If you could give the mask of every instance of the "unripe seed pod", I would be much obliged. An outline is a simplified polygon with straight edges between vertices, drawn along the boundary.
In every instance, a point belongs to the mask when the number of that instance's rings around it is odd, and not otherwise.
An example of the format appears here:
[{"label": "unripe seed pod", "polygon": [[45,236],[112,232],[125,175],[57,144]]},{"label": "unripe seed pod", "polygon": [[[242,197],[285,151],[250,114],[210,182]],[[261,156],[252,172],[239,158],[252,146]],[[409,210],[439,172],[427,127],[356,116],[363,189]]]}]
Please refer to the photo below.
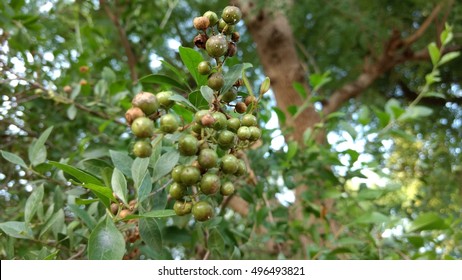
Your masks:
[{"label": "unripe seed pod", "polygon": [[239,159],[238,162],[238,169],[235,174],[237,176],[241,176],[246,174],[247,170],[247,168],[244,161],[241,159]]},{"label": "unripe seed pod", "polygon": [[200,16],[202,17],[198,17],[194,18],[193,22],[194,28],[196,28],[198,30],[205,30],[209,27],[210,23],[210,21],[208,17]]},{"label": "unripe seed pod", "polygon": [[221,100],[224,102],[229,103],[233,101],[237,98],[237,90],[233,87],[226,92],[221,95]]},{"label": "unripe seed pod", "polygon": [[211,70],[212,70],[212,66],[211,66],[210,62],[206,61],[201,61],[198,65],[198,70],[199,74],[203,75],[207,75],[210,74]]},{"label": "unripe seed pod", "polygon": [[233,132],[226,130],[224,130],[219,133],[217,141],[220,146],[221,147],[227,149],[225,148],[230,148],[234,143],[235,139],[235,135]]},{"label": "unripe seed pod", "polygon": [[249,139],[251,141],[255,141],[259,139],[260,139],[261,135],[261,130],[257,127],[253,126],[249,128],[250,130],[251,135]]},{"label": "unripe seed pod", "polygon": [[234,32],[235,28],[235,26],[230,24],[228,24],[222,19],[220,19],[218,23],[218,31],[226,35],[230,35]]},{"label": "unripe seed pod", "polygon": [[198,157],[198,161],[202,168],[208,169],[213,168],[217,166],[218,158],[217,152],[211,149],[207,148],[202,150],[201,150]]},{"label": "unripe seed pod", "polygon": [[241,114],[246,112],[247,110],[247,105],[245,103],[241,102],[237,102],[235,106],[235,108],[236,112]]},{"label": "unripe seed pod", "polygon": [[220,189],[221,185],[221,181],[219,176],[215,174],[211,173],[207,173],[203,175],[201,180],[200,187],[201,192],[207,195],[212,195],[214,194]]},{"label": "unripe seed pod", "polygon": [[132,103],[133,107],[137,107],[141,109],[146,115],[150,115],[156,112],[159,108],[159,103],[155,95],[149,92],[140,92],[133,98]]},{"label": "unripe seed pod", "polygon": [[226,174],[235,174],[238,169],[238,159],[233,155],[231,154],[227,154],[223,156],[221,162],[221,170]]},{"label": "unripe seed pod", "polygon": [[184,167],[183,165],[178,165],[174,167],[171,173],[171,176],[174,182],[180,183],[181,181],[181,173]]},{"label": "unripe seed pod", "polygon": [[270,88],[270,78],[268,77],[266,77],[264,81],[262,83],[260,87],[260,95],[262,95],[267,92]]},{"label": "unripe seed pod", "polygon": [[192,207],[192,203],[190,202],[185,202],[180,200],[176,200],[178,201],[175,201],[173,208],[176,214],[176,215],[181,216],[187,215],[187,214],[191,213]]},{"label": "unripe seed pod", "polygon": [[151,137],[154,133],[154,126],[152,120],[146,117],[141,117],[134,120],[131,126],[132,131],[134,135],[140,138],[144,138]]},{"label": "unripe seed pod", "polygon": [[89,71],[89,67],[87,66],[80,66],[79,69],[80,74],[81,73],[85,73]]},{"label": "unripe seed pod", "polygon": [[150,157],[152,153],[152,147],[151,143],[141,140],[136,142],[133,148],[133,152],[136,157],[143,158]]},{"label": "unripe seed pod", "polygon": [[241,19],[242,18],[242,14],[241,10],[237,7],[233,6],[229,6],[225,7],[222,13],[222,18],[226,23],[230,24],[234,24],[238,23]]},{"label": "unripe seed pod", "polygon": [[237,131],[237,135],[240,140],[247,140],[249,139],[251,135],[249,127],[245,126],[241,126]]},{"label": "unripe seed pod", "polygon": [[212,11],[208,11],[204,13],[203,16],[208,18],[209,20],[210,26],[212,26],[216,25],[218,21],[218,17],[216,13]]},{"label": "unripe seed pod", "polygon": [[175,115],[171,114],[166,114],[160,118],[160,128],[163,132],[168,133],[173,133],[178,129],[179,123],[179,122]]},{"label": "unripe seed pod", "polygon": [[202,117],[206,115],[206,114],[210,114],[211,113],[207,110],[200,110],[195,113],[194,120],[195,122],[200,124],[201,122]]},{"label": "unripe seed pod", "polygon": [[208,79],[207,85],[211,88],[216,91],[219,91],[224,85],[224,78],[222,74],[220,73],[212,73]]},{"label": "unripe seed pod", "polygon": [[192,212],[193,215],[196,221],[206,221],[213,217],[213,209],[212,207],[208,202],[204,201],[199,201],[193,205]]},{"label": "unripe seed pod", "polygon": [[220,189],[220,193],[225,196],[228,196],[233,194],[235,190],[233,183],[229,182],[225,182],[221,187]]},{"label": "unripe seed pod", "polygon": [[63,91],[66,93],[68,93],[68,94],[72,92],[72,87],[68,85],[67,85],[63,87]]},{"label": "unripe seed pod", "polygon": [[145,115],[143,111],[139,108],[137,107],[133,107],[129,109],[128,109],[125,115],[125,118],[129,126],[130,125],[131,125],[135,119],[139,118],[140,117],[145,117]]},{"label": "unripe seed pod", "polygon": [[175,182],[171,184],[169,190],[169,195],[173,198],[179,200],[183,198],[183,197],[186,193],[186,187],[185,187],[178,183]]},{"label": "unripe seed pod", "polygon": [[219,112],[214,112],[212,115],[212,116],[215,120],[214,125],[213,123],[213,128],[216,130],[221,130],[226,128],[227,121],[226,117],[223,113]]},{"label": "unripe seed pod", "polygon": [[189,134],[188,134],[181,137],[178,142],[178,148],[181,154],[185,156],[191,156],[196,154],[198,150],[198,140],[193,136]]},{"label": "unripe seed pod", "polygon": [[228,44],[225,36],[223,35],[217,35],[210,37],[206,42],[205,47],[209,56],[216,58],[220,57],[227,53],[228,49]]},{"label": "unripe seed pod", "polygon": [[116,203],[112,203],[110,206],[111,213],[114,215],[116,215],[119,209],[119,205]]},{"label": "unripe seed pod", "polygon": [[201,177],[201,173],[199,169],[199,168],[192,166],[187,166],[185,167],[184,167],[181,173],[181,181],[185,186],[189,186],[193,185],[199,181]]},{"label": "unripe seed pod", "polygon": [[227,120],[227,128],[229,131],[236,132],[239,128],[241,124],[240,125],[240,120],[237,118],[231,118]]},{"label": "unripe seed pod", "polygon": [[245,126],[256,126],[257,124],[257,119],[254,115],[250,114],[247,114],[243,116],[241,120],[241,124]]},{"label": "unripe seed pod", "polygon": [[173,94],[173,92],[169,91],[163,91],[158,93],[157,93],[156,97],[157,97],[159,103],[162,107],[167,109],[173,106],[175,102],[172,100],[170,100],[170,98]]}]

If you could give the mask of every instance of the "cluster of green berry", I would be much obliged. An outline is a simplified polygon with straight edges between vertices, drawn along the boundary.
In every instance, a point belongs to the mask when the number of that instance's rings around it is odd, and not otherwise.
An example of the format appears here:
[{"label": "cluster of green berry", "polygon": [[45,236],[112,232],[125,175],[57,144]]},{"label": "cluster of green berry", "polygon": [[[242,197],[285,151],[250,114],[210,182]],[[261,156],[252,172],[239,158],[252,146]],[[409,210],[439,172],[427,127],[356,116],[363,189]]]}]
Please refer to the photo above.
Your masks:
[{"label": "cluster of green berry", "polygon": [[[208,110],[200,110],[195,113],[193,121],[181,127],[177,116],[168,110],[175,103],[170,99],[172,92],[166,91],[155,94],[143,92],[136,95],[132,101],[133,107],[126,112],[126,120],[131,126],[133,134],[140,139],[134,144],[133,153],[138,157],[149,157],[153,151],[149,139],[154,136],[154,120],[159,119],[159,129],[161,133],[169,134],[178,132],[182,134],[177,139],[178,151],[188,164],[181,164],[174,167],[171,173],[172,182],[168,190],[170,198],[175,199],[173,209],[177,215],[181,216],[191,213],[197,221],[207,221],[213,216],[214,210],[210,201],[212,196],[218,193],[224,196],[232,195],[236,190],[232,180],[236,177],[245,175],[247,171],[246,163],[237,156],[239,151],[247,148],[261,138],[261,131],[254,113],[257,108],[259,98],[249,94],[245,99],[238,94],[238,89],[242,84],[242,80],[238,80],[229,90],[223,92],[224,83],[223,68],[224,60],[236,53],[236,43],[240,35],[234,31],[234,25],[240,20],[242,15],[238,7],[229,6],[224,9],[220,21],[214,12],[208,11],[201,17],[194,18],[194,26],[201,32],[195,40],[196,45],[200,38],[204,44],[199,44],[216,63],[215,67],[208,61],[203,61],[198,64],[198,73],[209,76],[207,85],[213,90],[213,97]],[[269,89],[269,79],[260,90],[260,96]],[[211,32],[210,38],[206,32]],[[161,114],[160,108],[164,109]]]}]

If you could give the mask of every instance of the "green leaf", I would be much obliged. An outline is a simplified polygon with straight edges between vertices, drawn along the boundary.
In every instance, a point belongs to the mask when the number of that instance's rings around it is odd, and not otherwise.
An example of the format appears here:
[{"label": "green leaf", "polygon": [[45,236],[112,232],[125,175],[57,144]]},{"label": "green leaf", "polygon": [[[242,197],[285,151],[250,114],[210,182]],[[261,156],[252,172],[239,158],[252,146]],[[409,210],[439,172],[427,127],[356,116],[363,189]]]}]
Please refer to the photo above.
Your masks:
[{"label": "green leaf", "polygon": [[438,66],[440,66],[453,60],[458,57],[459,57],[460,53],[461,52],[450,52],[446,54],[441,58],[441,59],[438,64]]},{"label": "green leaf", "polygon": [[89,238],[88,243],[88,259],[93,260],[121,260],[125,252],[125,241],[123,236],[121,232],[117,229],[112,220],[108,217],[107,217],[99,223],[92,232]]},{"label": "green leaf", "polygon": [[68,206],[75,215],[83,221],[90,230],[92,230],[95,228],[96,224],[96,222],[94,218],[88,214],[88,212],[78,206],[79,205],[73,204],[69,204]]},{"label": "green leaf", "polygon": [[63,209],[59,209],[56,213],[53,214],[42,229],[39,235],[39,237],[43,236],[55,223],[59,223],[60,221],[64,222],[64,213]]},{"label": "green leaf", "polygon": [[247,68],[251,67],[251,64],[245,63],[247,64],[238,64],[231,67],[230,68],[228,72],[224,75],[224,78],[225,82],[223,88],[219,91],[222,92],[227,92],[235,83],[239,78],[241,78],[243,70],[247,69]]},{"label": "green leaf", "polygon": [[179,48],[179,52],[181,59],[186,67],[193,77],[195,81],[198,86],[205,85],[207,81],[207,77],[208,76],[199,74],[198,70],[197,68],[199,63],[204,60],[201,54],[195,50],[193,49],[180,46]]},{"label": "green leaf", "polygon": [[413,119],[417,119],[429,116],[430,115],[433,113],[433,110],[430,108],[423,106],[416,105],[418,106],[413,106],[408,108],[405,113],[401,115],[399,119],[404,121],[405,120]]},{"label": "green leaf", "polygon": [[194,111],[198,111],[199,109],[196,107],[188,100],[181,95],[177,94],[173,94],[169,99],[173,101],[175,101],[183,105],[184,106],[188,107],[194,110]]},{"label": "green leaf", "polygon": [[177,163],[179,159],[179,152],[176,150],[172,150],[162,155],[156,163],[156,164],[153,171],[153,182],[155,182],[170,172]]},{"label": "green leaf", "polygon": [[436,213],[435,213],[429,212],[431,213],[425,213],[418,216],[410,225],[407,232],[411,232],[427,230],[441,230],[448,229],[449,227],[447,223]]},{"label": "green leaf", "polygon": [[354,223],[361,224],[375,224],[384,223],[389,221],[389,218],[383,214],[378,212],[369,212],[371,213],[367,213],[355,219]]},{"label": "green leaf", "polygon": [[392,98],[388,100],[385,105],[385,112],[389,115],[391,119],[397,119],[400,115],[404,113],[405,111],[401,106],[401,105],[398,100]]},{"label": "green leaf", "polygon": [[167,76],[158,74],[150,74],[139,79],[138,82],[145,83],[154,84],[165,85],[177,88],[183,91],[187,91],[188,87],[185,85]]},{"label": "green leaf", "polygon": [[109,84],[110,84],[116,81],[116,76],[112,69],[108,68],[109,67],[104,67],[102,73],[102,78]]},{"label": "green leaf", "polygon": [[134,187],[137,191],[142,181],[145,176],[149,163],[150,158],[139,158],[137,157],[134,161],[131,170],[132,176],[134,183]]},{"label": "green leaf", "polygon": [[201,92],[197,91],[196,91],[189,93],[188,99],[193,105],[199,109],[208,109],[209,107],[209,102],[205,99],[204,98]]},{"label": "green leaf", "polygon": [[6,160],[14,164],[20,165],[22,167],[26,169],[28,168],[26,164],[23,159],[16,155],[12,153],[1,150],[0,150],[2,157]]},{"label": "green leaf", "polygon": [[306,91],[304,86],[300,83],[298,82],[294,82],[293,85],[293,87],[295,90],[300,96],[302,100],[304,100],[306,99],[308,95]]},{"label": "green leaf", "polygon": [[298,150],[298,145],[296,141],[290,141],[288,144],[288,150],[286,156],[286,160],[288,161],[292,160],[292,159],[296,154]]},{"label": "green leaf", "polygon": [[7,221],[9,222],[0,223],[0,229],[4,231],[6,235],[13,237],[13,238],[28,239],[33,239],[33,233],[30,227],[24,222],[12,221]]},{"label": "green leaf", "polygon": [[359,123],[363,125],[367,125],[369,124],[371,120],[370,119],[370,111],[368,107],[364,105],[362,105],[360,110],[358,114],[358,119]]},{"label": "green leaf", "polygon": [[24,216],[26,224],[27,223],[29,223],[36,212],[39,206],[39,205],[43,198],[44,194],[44,188],[43,184],[42,184],[33,191],[27,200],[25,206]]},{"label": "green leaf", "polygon": [[149,246],[158,252],[162,251],[163,247],[162,235],[159,226],[157,222],[154,218],[143,218],[139,220],[139,231],[141,239]]},{"label": "green leaf", "polygon": [[96,84],[94,88],[94,93],[97,98],[102,99],[106,94],[108,90],[108,85],[106,81],[101,79]]},{"label": "green leaf", "polygon": [[435,42],[433,42],[428,45],[428,49],[431,59],[433,65],[436,66],[437,66],[439,60],[441,55],[439,50]]},{"label": "green leaf", "polygon": [[101,181],[92,175],[82,170],[81,170],[69,165],[53,161],[50,161],[49,164],[59,169],[75,178],[78,182],[85,184],[86,183],[92,183],[97,185],[101,185],[102,183]]},{"label": "green leaf", "polygon": [[326,84],[332,80],[330,77],[331,72],[329,71],[324,72],[326,73],[320,74],[319,73],[311,74],[309,77],[310,84],[312,85],[313,89],[313,91],[315,91],[319,90],[322,86]]},{"label": "green leaf", "polygon": [[375,114],[379,120],[379,124],[381,128],[383,128],[387,126],[390,121],[390,116],[386,113],[376,108],[373,108]]},{"label": "green leaf", "polygon": [[424,97],[430,97],[439,98],[446,99],[446,96],[444,94],[437,92],[430,91],[432,92],[428,92],[424,94]]},{"label": "green leaf", "polygon": [[125,178],[125,177],[121,171],[116,168],[115,168],[112,175],[111,184],[113,190],[117,197],[126,205],[128,205],[128,200],[127,202],[128,194],[127,182]]},{"label": "green leaf", "polygon": [[440,40],[443,46],[447,45],[451,40],[452,42],[453,37],[452,26],[451,26],[446,23],[445,28],[441,33],[440,38]]},{"label": "green leaf", "polygon": [[210,87],[206,86],[201,86],[200,91],[203,97],[208,103],[209,104],[211,104],[213,100],[214,96],[214,92]]},{"label": "green leaf", "polygon": [[152,191],[152,185],[151,178],[149,172],[145,172],[144,176],[142,180],[138,189],[138,202],[140,203],[144,201]]},{"label": "green leaf", "polygon": [[29,159],[32,165],[35,166],[42,163],[46,161],[47,154],[46,150],[45,143],[53,129],[53,126],[45,130],[37,140],[33,142],[29,148]]},{"label": "green leaf", "polygon": [[117,201],[113,195],[113,192],[111,188],[104,186],[94,184],[90,183],[87,183],[82,186],[92,191],[100,200],[100,201],[109,209],[111,200],[115,202]]},{"label": "green leaf", "polygon": [[71,120],[74,120],[76,116],[77,112],[77,110],[74,104],[71,104],[68,108],[66,112],[67,113],[67,117]]},{"label": "green leaf", "polygon": [[133,160],[127,153],[111,150],[109,151],[113,163],[115,167],[121,171],[125,176],[130,177],[131,177],[131,168],[133,164]]},{"label": "green leaf", "polygon": [[210,250],[215,250],[220,253],[224,251],[225,247],[225,241],[223,237],[220,232],[216,229],[211,229],[208,241],[208,246]]}]

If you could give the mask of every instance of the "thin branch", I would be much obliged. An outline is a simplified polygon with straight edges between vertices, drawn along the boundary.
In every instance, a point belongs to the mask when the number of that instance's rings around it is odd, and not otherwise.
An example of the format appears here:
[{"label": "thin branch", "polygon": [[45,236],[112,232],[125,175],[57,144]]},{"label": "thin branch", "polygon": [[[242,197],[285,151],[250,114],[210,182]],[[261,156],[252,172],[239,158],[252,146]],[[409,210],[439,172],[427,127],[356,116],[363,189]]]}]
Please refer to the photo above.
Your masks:
[{"label": "thin branch", "polygon": [[114,14],[108,5],[105,0],[99,0],[100,4],[104,9],[106,13],[116,28],[118,32],[121,42],[123,46],[128,60],[128,64],[132,81],[135,82],[139,79],[136,71],[136,59],[127,37],[126,33],[124,29],[121,25],[119,20],[119,16],[116,8]]},{"label": "thin branch", "polygon": [[411,35],[407,38],[403,40],[405,46],[409,46],[415,42],[421,37],[422,37],[430,25],[435,19],[441,10],[442,9],[442,5],[440,2],[432,11],[431,13],[417,30]]}]

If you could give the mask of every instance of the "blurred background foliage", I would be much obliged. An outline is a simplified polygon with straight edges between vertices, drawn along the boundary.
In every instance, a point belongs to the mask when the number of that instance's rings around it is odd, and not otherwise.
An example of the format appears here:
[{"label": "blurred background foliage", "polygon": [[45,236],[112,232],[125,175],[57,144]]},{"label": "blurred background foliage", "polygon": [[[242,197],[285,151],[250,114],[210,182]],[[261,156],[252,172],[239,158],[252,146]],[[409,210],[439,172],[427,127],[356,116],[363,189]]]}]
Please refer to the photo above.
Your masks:
[{"label": "blurred background foliage", "polygon": [[[429,86],[433,95],[422,99],[419,104],[426,110],[405,121],[395,121],[418,95],[432,69],[430,60],[407,61],[384,74],[358,97],[352,99],[316,127],[306,128],[304,143],[284,141],[289,131],[278,127],[285,117],[278,108],[272,95],[267,95],[260,114],[261,126],[265,128],[261,146],[247,152],[257,184],[244,180],[238,181],[238,195],[248,202],[247,216],[230,208],[222,208],[218,217],[207,223],[197,224],[184,217],[156,218],[157,230],[152,242],[142,238],[133,243],[127,241],[125,258],[148,259],[203,259],[205,250],[214,259],[271,259],[280,258],[339,259],[460,259],[462,255],[462,165],[461,161],[462,119],[462,70],[459,57],[439,67],[441,80]],[[133,95],[142,89],[153,92],[172,88],[172,83],[139,84],[136,79],[154,73],[168,76],[194,88],[194,81],[180,60],[178,46],[193,47],[192,40],[197,33],[192,26],[192,18],[208,10],[220,12],[227,3],[222,1],[174,0],[144,1],[112,1],[16,0],[0,2],[0,96],[0,149],[21,157],[26,163],[0,158],[0,222],[3,226],[0,235],[0,258],[5,259],[87,259],[87,242],[94,224],[104,218],[106,211],[99,202],[75,204],[92,196],[44,160],[61,161],[96,175],[104,167],[112,171],[116,163],[108,150],[130,153],[131,138],[123,118]],[[285,5],[270,1],[255,1],[256,7],[284,11],[291,25],[300,59],[313,89],[323,76],[325,83],[313,94],[318,107],[332,92],[360,75],[366,56],[382,53],[386,41],[396,29],[405,37],[415,31],[440,1],[414,0],[384,2],[356,0],[308,1]],[[453,26],[453,40],[449,46],[456,49],[462,45],[462,6],[452,3],[415,44],[415,49],[425,49],[430,42],[438,42],[439,27],[446,22]],[[241,35],[235,62],[250,62],[254,67],[246,71],[255,89],[265,77],[253,41],[243,22],[236,26]],[[294,191],[301,183],[309,189],[297,198],[303,207],[303,218],[294,218],[291,207],[295,202]],[[43,187],[42,199],[37,204],[36,217],[25,217],[31,193],[39,193]],[[133,229],[130,223],[116,224],[127,240]],[[322,130],[328,135],[326,143],[318,144],[313,135]],[[54,127],[44,144],[37,140],[47,128]],[[6,226],[8,221],[24,221],[11,229]],[[126,46],[127,42],[135,62],[131,64]],[[177,113],[188,119],[188,113],[176,108]],[[308,246],[304,249],[301,236],[307,239]],[[173,88],[187,97],[188,91]],[[163,153],[170,143],[164,143]]]}]

